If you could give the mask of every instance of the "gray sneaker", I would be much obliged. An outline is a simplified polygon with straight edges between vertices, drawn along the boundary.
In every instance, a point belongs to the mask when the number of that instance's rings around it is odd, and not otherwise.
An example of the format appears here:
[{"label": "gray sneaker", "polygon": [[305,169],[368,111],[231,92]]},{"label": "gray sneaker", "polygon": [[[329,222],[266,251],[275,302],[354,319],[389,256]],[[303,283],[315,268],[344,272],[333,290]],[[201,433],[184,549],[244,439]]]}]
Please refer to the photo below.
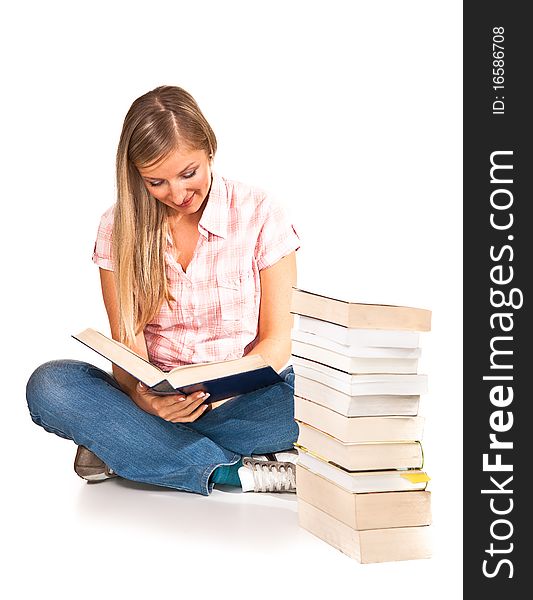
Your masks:
[{"label": "gray sneaker", "polygon": [[243,492],[251,491],[258,492],[296,492],[296,472],[295,465],[297,458],[297,450],[288,450],[286,451],[263,455],[253,455],[249,457],[243,457],[243,466],[239,468],[238,472],[242,487]]},{"label": "gray sneaker", "polygon": [[86,480],[91,482],[96,481],[100,481],[115,477],[118,475],[92,452],[85,447],[80,445],[77,450],[74,463],[74,469],[77,475]]}]

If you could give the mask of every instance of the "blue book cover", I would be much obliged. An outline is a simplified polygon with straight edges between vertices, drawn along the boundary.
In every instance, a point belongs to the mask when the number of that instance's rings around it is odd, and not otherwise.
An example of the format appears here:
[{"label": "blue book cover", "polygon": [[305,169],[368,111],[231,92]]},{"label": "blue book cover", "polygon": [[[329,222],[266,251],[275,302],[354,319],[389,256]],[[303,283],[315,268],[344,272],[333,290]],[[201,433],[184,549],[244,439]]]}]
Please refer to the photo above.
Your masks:
[{"label": "blue book cover", "polygon": [[206,402],[213,402],[254,391],[261,388],[283,381],[280,375],[270,366],[266,366],[253,370],[212,379],[198,383],[174,388],[167,379],[151,387],[150,390],[156,393],[164,395],[169,394],[181,394],[188,395],[201,390],[211,395]]}]

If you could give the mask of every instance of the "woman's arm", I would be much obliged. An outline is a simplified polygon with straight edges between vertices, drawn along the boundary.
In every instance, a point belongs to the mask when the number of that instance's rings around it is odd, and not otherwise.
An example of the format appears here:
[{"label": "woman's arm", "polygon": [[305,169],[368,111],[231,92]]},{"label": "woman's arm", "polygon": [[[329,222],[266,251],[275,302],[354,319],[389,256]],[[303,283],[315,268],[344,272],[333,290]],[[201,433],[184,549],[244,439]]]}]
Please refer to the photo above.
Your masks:
[{"label": "woman's arm", "polygon": [[[100,276],[103,299],[111,329],[111,335],[114,340],[120,341],[119,336],[119,329],[118,304],[114,278],[114,272],[100,268]],[[133,392],[138,384],[138,380],[113,363],[112,368],[114,377],[124,391],[131,397]],[[135,345],[131,349],[148,361],[148,354],[143,331],[136,336]]]},{"label": "woman's arm", "polygon": [[[172,422],[193,422],[206,411],[208,405],[203,403],[206,398],[206,394],[202,392],[197,392],[188,396],[178,395],[171,395],[159,396],[152,393],[134,377],[113,363],[113,374],[123,391],[144,411]],[[109,321],[112,338],[119,341],[119,318],[117,297],[113,272],[100,268],[100,274],[103,298]],[[136,337],[132,350],[148,360],[148,353],[144,333],[140,332]]]},{"label": "woman's arm", "polygon": [[279,371],[289,359],[291,351],[291,329],[293,322],[293,317],[290,311],[292,289],[296,284],[296,259],[294,251],[273,265],[260,271],[261,295],[260,303],[258,343],[248,354],[260,354],[275,370]]}]

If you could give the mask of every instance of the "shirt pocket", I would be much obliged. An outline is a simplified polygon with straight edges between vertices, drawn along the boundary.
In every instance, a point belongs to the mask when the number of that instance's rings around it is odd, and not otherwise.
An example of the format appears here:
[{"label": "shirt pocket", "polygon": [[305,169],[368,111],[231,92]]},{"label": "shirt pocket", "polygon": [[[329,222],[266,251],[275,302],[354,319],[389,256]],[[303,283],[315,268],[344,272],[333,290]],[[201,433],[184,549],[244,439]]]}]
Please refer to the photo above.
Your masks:
[{"label": "shirt pocket", "polygon": [[245,272],[241,273],[222,274],[217,276],[218,299],[219,301],[221,322],[226,325],[232,322],[239,322],[251,314],[255,313],[256,297],[255,283],[253,272]]}]

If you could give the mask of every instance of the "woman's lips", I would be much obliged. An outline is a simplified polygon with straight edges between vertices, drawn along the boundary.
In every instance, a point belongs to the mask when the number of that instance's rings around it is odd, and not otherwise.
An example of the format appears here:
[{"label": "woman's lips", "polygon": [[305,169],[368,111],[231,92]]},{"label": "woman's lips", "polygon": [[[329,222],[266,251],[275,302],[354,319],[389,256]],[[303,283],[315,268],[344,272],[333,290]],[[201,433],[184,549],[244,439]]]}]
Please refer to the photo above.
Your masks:
[{"label": "woman's lips", "polygon": [[182,204],[178,205],[181,208],[186,207],[190,205],[194,197],[194,192],[189,198],[185,200]]}]

